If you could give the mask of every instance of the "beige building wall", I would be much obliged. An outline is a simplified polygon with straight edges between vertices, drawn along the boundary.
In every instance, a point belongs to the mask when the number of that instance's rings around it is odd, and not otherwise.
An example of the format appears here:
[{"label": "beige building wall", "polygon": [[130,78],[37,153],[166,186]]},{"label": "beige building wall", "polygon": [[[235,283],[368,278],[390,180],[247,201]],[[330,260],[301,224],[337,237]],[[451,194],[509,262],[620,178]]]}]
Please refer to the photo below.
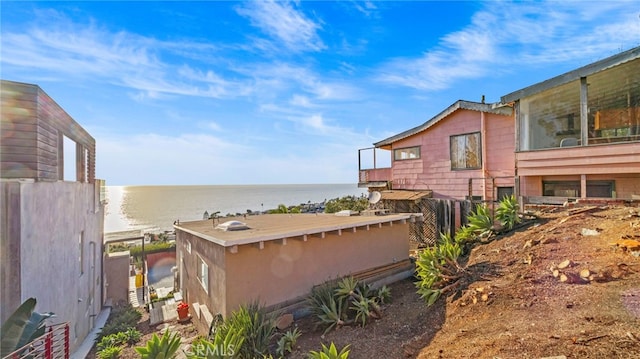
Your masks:
[{"label": "beige building wall", "polygon": [[346,231],[339,235],[335,232],[327,233],[325,238],[310,235],[306,242],[301,238],[287,239],[285,244],[280,240],[265,242],[262,250],[258,244],[239,246],[238,253],[226,253],[227,271],[226,316],[244,303],[258,299],[266,307],[309,294],[314,285],[361,271],[407,259],[409,252],[409,225],[396,223],[391,226],[387,223],[381,228],[357,228],[355,233]]},{"label": "beige building wall", "polygon": [[[403,220],[339,230],[330,231],[283,239],[278,239],[227,247],[177,229],[177,252],[180,286],[185,301],[191,305],[195,323],[201,331],[207,331],[208,327],[202,306],[206,306],[207,315],[221,314],[226,317],[242,305],[257,300],[264,306],[277,305],[309,294],[312,287],[329,280],[408,259],[409,251],[409,221]],[[203,286],[200,273],[202,261],[208,266],[208,286]]]},{"label": "beige building wall", "polygon": [[120,301],[128,302],[129,288],[130,266],[130,255],[128,251],[122,252],[110,253],[105,255],[104,264],[106,294],[107,298],[111,298],[113,303],[117,303]]}]

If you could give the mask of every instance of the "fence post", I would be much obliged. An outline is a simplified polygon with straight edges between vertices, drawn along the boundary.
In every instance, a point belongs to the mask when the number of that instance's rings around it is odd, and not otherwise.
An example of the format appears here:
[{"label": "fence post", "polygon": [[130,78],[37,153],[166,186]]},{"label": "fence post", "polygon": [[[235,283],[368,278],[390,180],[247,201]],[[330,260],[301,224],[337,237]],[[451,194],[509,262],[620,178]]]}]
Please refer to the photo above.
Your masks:
[{"label": "fence post", "polygon": [[69,358],[70,351],[69,344],[69,335],[70,331],[69,327],[69,323],[66,323],[64,329],[64,346],[65,358]]},{"label": "fence post", "polygon": [[47,333],[45,337],[45,358],[47,359],[51,359],[52,357],[52,329],[50,326]]}]

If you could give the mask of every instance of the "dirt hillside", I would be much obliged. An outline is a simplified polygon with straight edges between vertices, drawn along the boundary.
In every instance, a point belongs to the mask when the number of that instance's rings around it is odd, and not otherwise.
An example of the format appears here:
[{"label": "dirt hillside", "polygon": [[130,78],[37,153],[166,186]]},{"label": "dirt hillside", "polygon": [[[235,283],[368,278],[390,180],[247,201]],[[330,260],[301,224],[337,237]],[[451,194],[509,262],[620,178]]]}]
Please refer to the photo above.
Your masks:
[{"label": "dirt hillside", "polygon": [[386,316],[365,327],[345,327],[322,336],[322,331],[314,331],[308,318],[297,323],[306,334],[299,340],[299,348],[292,357],[303,358],[309,349],[319,349],[321,343],[335,342],[339,347],[350,344],[352,358],[570,358],[640,358],[640,248],[633,248],[640,239],[640,208],[619,206],[591,206],[570,209],[552,208],[536,212],[539,219],[518,230],[474,247],[466,265],[473,282],[455,297],[442,298],[431,307],[426,307],[416,294],[411,280],[403,281],[392,286],[394,302],[384,308]]}]

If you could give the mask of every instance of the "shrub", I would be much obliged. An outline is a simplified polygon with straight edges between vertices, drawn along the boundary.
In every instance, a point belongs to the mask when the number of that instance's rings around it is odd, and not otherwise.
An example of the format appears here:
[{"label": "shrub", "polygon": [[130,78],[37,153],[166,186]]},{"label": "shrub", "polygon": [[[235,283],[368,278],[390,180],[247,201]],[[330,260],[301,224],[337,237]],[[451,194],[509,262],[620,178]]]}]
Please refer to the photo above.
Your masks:
[{"label": "shrub", "polygon": [[353,196],[344,196],[346,197],[337,198],[329,200],[325,205],[325,213],[334,213],[338,212],[342,210],[351,210],[359,212],[360,211],[366,210],[369,206],[368,198],[363,196],[359,197]]},{"label": "shrub", "polygon": [[180,336],[176,333],[170,333],[167,329],[160,338],[154,332],[152,339],[148,341],[144,347],[136,347],[135,349],[140,355],[142,359],[169,359],[175,357],[181,342]]},{"label": "shrub", "polygon": [[302,334],[298,329],[299,328],[294,328],[293,331],[289,330],[283,334],[281,338],[278,340],[277,345],[276,353],[279,357],[283,357],[292,352],[296,344],[297,340]]},{"label": "shrub", "polygon": [[463,277],[464,269],[457,261],[463,252],[459,243],[451,239],[450,236],[441,233],[440,238],[436,246],[423,250],[416,261],[416,274],[419,280],[416,284],[418,289],[417,293],[424,298],[429,306],[436,302],[440,295],[456,289],[456,285],[459,279]]},{"label": "shrub", "polygon": [[126,332],[131,328],[135,328],[142,315],[139,311],[128,303],[115,306],[107,322],[96,339],[98,343],[103,337],[122,332]]},{"label": "shrub", "polygon": [[470,231],[471,231],[476,235],[482,237],[488,236],[492,233],[493,229],[493,218],[487,206],[483,205],[477,205],[475,211],[472,215],[468,217],[469,222],[468,226]]},{"label": "shrub", "polygon": [[518,215],[519,205],[515,197],[513,195],[504,198],[500,203],[499,206],[496,210],[496,218],[500,223],[504,227],[508,230],[512,230],[515,225],[521,221],[520,217]]},{"label": "shrub", "polygon": [[98,352],[97,353],[98,358],[103,359],[113,359],[118,358],[122,351],[122,347],[116,346],[112,346],[104,349]]},{"label": "shrub", "polygon": [[[382,313],[379,304],[390,298],[390,292],[388,288],[377,291],[372,290],[368,284],[360,283],[352,277],[346,277],[337,282],[333,281],[327,282],[312,289],[311,293],[307,299],[307,305],[311,312],[316,318],[316,326],[325,326],[325,333],[334,328],[358,322],[364,326],[370,318],[376,319],[381,317]],[[379,294],[385,297],[385,300],[378,296]]]},{"label": "shrub", "polygon": [[317,351],[310,351],[308,355],[308,359],[348,359],[349,351],[349,344],[343,348],[338,352],[337,348],[332,341],[329,347],[322,343],[322,347],[321,351],[315,352]]}]

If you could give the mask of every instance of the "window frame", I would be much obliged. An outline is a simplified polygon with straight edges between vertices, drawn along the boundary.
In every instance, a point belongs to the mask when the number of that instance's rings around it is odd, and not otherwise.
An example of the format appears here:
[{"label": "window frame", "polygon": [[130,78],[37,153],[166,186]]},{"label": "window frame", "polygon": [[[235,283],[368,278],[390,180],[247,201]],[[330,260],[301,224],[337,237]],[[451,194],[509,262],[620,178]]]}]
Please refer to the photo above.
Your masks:
[{"label": "window frame", "polygon": [[208,265],[200,255],[197,255],[198,261],[198,263],[197,278],[206,293],[209,293],[209,267]]},{"label": "window frame", "polygon": [[[452,171],[469,170],[475,170],[482,169],[482,136],[480,131],[475,131],[475,132],[453,135],[450,136],[449,148],[450,156],[450,168]],[[478,166],[471,167],[467,166],[463,167],[455,167],[454,164],[455,163],[454,158],[453,147],[454,139],[465,136],[465,155],[466,153],[466,138],[471,135],[478,135],[477,154],[478,162]],[[466,163],[466,154],[465,157],[465,165]]]},{"label": "window frame", "polygon": [[[416,160],[421,158],[421,146],[417,145],[419,146],[413,146],[398,148],[393,150],[393,155],[394,161],[399,161]],[[412,153],[416,154],[416,157],[411,157],[403,158],[397,154],[399,154],[400,153],[408,153],[409,155]],[[409,150],[415,150],[410,152]]]}]

